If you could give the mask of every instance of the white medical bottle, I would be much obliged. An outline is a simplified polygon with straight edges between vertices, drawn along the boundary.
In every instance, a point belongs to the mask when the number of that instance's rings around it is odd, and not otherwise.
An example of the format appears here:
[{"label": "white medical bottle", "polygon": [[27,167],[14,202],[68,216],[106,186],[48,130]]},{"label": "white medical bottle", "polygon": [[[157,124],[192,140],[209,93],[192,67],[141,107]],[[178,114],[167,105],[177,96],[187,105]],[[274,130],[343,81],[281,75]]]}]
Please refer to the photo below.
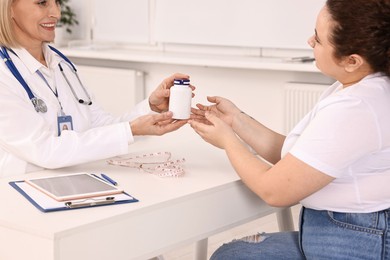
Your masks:
[{"label": "white medical bottle", "polygon": [[192,90],[190,87],[190,79],[174,79],[174,85],[170,88],[169,111],[173,112],[173,119],[189,119],[191,110]]}]

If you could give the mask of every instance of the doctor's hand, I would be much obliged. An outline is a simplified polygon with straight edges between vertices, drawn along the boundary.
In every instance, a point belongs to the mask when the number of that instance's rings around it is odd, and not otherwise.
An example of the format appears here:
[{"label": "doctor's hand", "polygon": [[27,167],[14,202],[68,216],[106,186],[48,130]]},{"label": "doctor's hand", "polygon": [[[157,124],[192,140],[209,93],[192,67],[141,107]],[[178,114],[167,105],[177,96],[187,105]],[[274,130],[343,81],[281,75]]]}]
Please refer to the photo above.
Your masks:
[{"label": "doctor's hand", "polygon": [[193,129],[207,142],[219,148],[224,149],[233,141],[238,138],[231,127],[217,116],[214,112],[205,112],[205,117],[210,124],[206,124],[199,121],[193,120],[189,120],[188,122]]},{"label": "doctor's hand", "polygon": [[207,99],[210,102],[215,104],[208,106],[200,104],[196,105],[198,109],[192,107],[191,112],[193,113],[192,118],[198,121],[202,122],[206,124],[211,124],[211,123],[204,114],[208,111],[212,112],[214,115],[222,120],[231,127],[233,122],[234,117],[240,114],[241,110],[232,102],[228,99],[216,96],[208,96]]},{"label": "doctor's hand", "polygon": [[134,136],[139,135],[162,135],[166,133],[174,131],[178,129],[187,123],[187,120],[176,120],[172,119],[172,112],[166,112],[159,114],[152,114],[141,116],[130,122],[131,131]]},{"label": "doctor's hand", "polygon": [[[159,113],[164,111],[168,111],[169,105],[170,88],[172,87],[174,83],[174,79],[189,79],[189,75],[178,73],[176,73],[163,80],[157,88],[153,91],[149,97],[149,103],[151,110]],[[192,91],[196,90],[194,86],[190,85]],[[194,94],[191,95],[194,96]]]}]

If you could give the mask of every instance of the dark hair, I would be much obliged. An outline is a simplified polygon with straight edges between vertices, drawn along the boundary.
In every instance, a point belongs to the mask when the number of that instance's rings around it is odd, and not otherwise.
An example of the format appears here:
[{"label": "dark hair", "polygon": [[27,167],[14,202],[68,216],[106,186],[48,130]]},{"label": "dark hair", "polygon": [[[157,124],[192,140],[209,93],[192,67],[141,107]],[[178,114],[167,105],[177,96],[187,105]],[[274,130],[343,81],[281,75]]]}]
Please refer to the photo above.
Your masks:
[{"label": "dark hair", "polygon": [[341,58],[353,54],[358,54],[364,58],[375,72],[383,72],[390,76],[390,0],[327,0],[326,5],[328,11],[334,23],[329,41],[333,44],[335,50],[334,54],[336,58]]}]

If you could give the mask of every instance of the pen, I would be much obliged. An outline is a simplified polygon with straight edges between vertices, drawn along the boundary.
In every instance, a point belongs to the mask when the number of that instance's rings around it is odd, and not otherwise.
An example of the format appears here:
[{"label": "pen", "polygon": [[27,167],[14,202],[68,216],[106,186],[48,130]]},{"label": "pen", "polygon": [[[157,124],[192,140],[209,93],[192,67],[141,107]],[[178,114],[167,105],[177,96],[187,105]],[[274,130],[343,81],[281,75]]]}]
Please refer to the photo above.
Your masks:
[{"label": "pen", "polygon": [[103,178],[109,182],[113,185],[115,185],[115,187],[118,183],[114,180],[108,176],[104,174],[101,174],[102,178]]}]

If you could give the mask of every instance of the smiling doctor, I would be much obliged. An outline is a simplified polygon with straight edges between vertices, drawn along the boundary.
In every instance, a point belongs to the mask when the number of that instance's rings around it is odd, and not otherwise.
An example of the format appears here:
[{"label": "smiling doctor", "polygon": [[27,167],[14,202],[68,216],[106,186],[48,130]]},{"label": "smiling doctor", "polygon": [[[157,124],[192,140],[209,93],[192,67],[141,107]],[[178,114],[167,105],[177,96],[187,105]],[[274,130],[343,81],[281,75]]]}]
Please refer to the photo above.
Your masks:
[{"label": "smiling doctor", "polygon": [[173,121],[171,112],[166,112],[168,108],[169,89],[173,84],[174,78],[188,78],[187,74],[175,74],[163,81],[151,94],[148,99],[137,105],[134,110],[120,117],[116,118],[101,109],[94,100],[93,96],[82,84],[77,75],[76,68],[63,54],[48,44],[54,40],[56,24],[60,17],[60,6],[58,1],[52,0],[0,0],[0,43],[1,47],[0,78],[0,177],[28,172],[45,168],[60,168],[128,153],[128,144],[134,143],[134,135],[161,135],[179,129],[187,121]]}]

